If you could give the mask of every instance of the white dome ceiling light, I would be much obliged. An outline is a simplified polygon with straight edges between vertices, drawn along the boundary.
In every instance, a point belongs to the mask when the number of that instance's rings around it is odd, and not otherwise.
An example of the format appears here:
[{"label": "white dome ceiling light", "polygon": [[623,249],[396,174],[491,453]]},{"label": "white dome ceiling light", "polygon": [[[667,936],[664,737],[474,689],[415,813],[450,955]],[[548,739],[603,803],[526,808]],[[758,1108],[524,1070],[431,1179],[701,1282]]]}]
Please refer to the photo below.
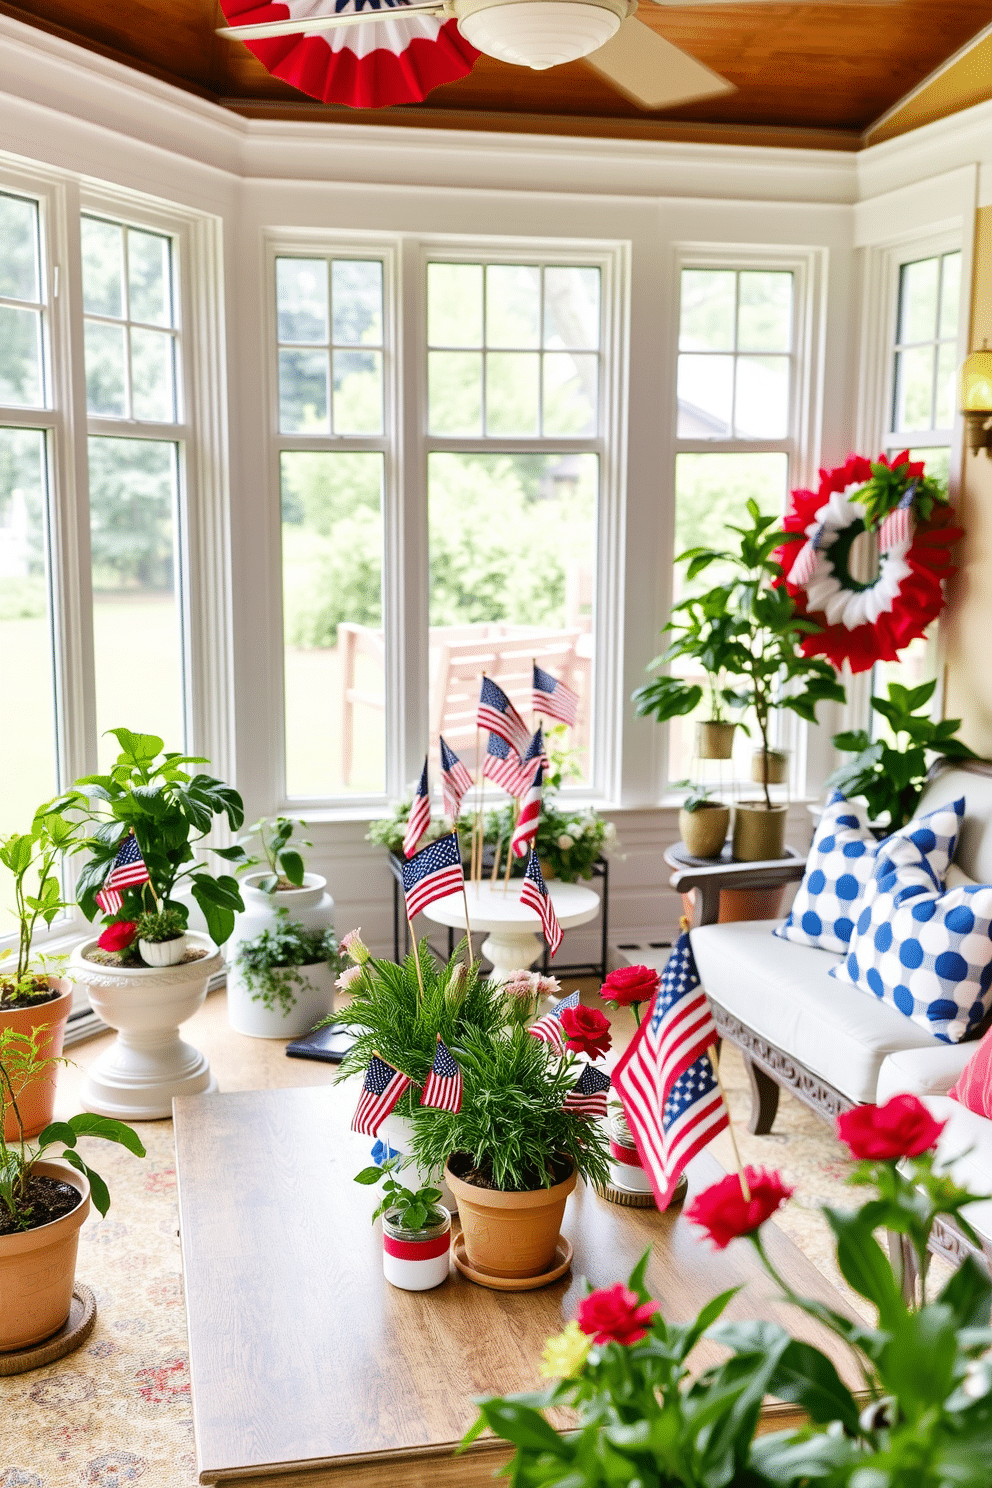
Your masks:
[{"label": "white dome ceiling light", "polygon": [[453,8],[461,32],[477,50],[508,63],[542,70],[581,58],[601,48],[616,35],[623,20],[636,8],[636,0],[454,0]]}]

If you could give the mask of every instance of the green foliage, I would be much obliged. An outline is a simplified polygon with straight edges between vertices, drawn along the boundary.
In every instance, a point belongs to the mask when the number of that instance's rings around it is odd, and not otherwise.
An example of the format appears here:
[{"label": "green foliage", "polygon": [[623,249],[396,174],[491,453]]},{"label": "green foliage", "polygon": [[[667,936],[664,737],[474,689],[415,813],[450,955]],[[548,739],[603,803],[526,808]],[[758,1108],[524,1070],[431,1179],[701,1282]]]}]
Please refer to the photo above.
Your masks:
[{"label": "green foliage", "polygon": [[865,522],[868,529],[872,530],[879,525],[886,515],[897,508],[904,494],[911,485],[915,487],[912,506],[919,520],[924,523],[930,518],[936,505],[947,505],[949,497],[943,482],[931,476],[924,475],[914,480],[910,477],[907,463],[892,467],[880,462],[872,462],[871,467],[871,479],[851,498],[865,507]]},{"label": "green foliage", "polygon": [[[15,914],[18,921],[18,943],[16,967],[12,975],[0,976],[0,1007],[21,998],[46,995],[48,988],[36,984],[36,974],[30,971],[32,940],[39,918],[50,927],[58,915],[68,906],[61,893],[61,882],[57,865],[63,854],[73,844],[76,827],[56,811],[47,813],[39,811],[28,833],[9,835],[0,839],[0,863],[14,876]],[[46,957],[36,956],[35,960],[43,975]],[[0,960],[12,953],[0,950]]]},{"label": "green foliage", "polygon": [[280,909],[277,913],[277,923],[253,938],[239,943],[236,961],[252,998],[272,1011],[278,1003],[285,1017],[296,1004],[295,988],[302,992],[309,984],[298,968],[325,963],[333,971],[340,970],[341,962],[336,939],[331,929],[309,929],[299,922],[290,922],[288,910]]},{"label": "green foliage", "polygon": [[463,1073],[462,1107],[456,1113],[416,1106],[414,1113],[413,1155],[423,1171],[436,1172],[453,1153],[467,1154],[474,1167],[491,1186],[499,1191],[522,1192],[552,1185],[565,1177],[564,1169],[573,1164],[583,1179],[602,1184],[609,1180],[608,1146],[602,1125],[564,1107],[565,1098],[576,1082],[577,1064],[571,1057],[561,1061],[541,1042],[520,1026],[486,1034],[467,1023],[451,1050]]},{"label": "green foliage", "polygon": [[383,1214],[397,1227],[412,1232],[442,1223],[444,1216],[436,1207],[442,1197],[441,1190],[428,1186],[412,1191],[400,1185],[393,1174],[403,1166],[404,1159],[391,1159],[379,1166],[369,1166],[356,1175],[355,1181],[368,1187],[384,1179],[384,1197],[372,1216],[372,1223]]},{"label": "green foliage", "polygon": [[699,782],[688,780],[675,782],[673,788],[687,791],[681,809],[693,814],[702,809],[723,804],[719,801],[714,799],[712,792],[705,782]]},{"label": "green foliage", "polygon": [[[269,870],[255,887],[265,893],[271,894],[277,889],[286,889],[303,886],[305,867],[303,859],[296,847],[289,845],[296,828],[306,826],[301,820],[281,816],[274,818],[263,818],[253,824],[233,847],[217,850],[217,855],[236,865],[235,872],[239,876],[264,862]],[[257,838],[259,848],[251,855],[246,850],[246,845]],[[300,845],[309,847],[313,845],[309,839],[302,839]]]},{"label": "green foliage", "polygon": [[66,793],[38,813],[46,821],[63,813],[75,812],[75,825],[87,833],[73,838],[70,850],[89,854],[77,881],[77,901],[87,919],[92,920],[99,909],[95,898],[127,833],[134,833],[151,881],[126,889],[120,915],[107,917],[134,920],[146,909],[172,909],[187,924],[188,906],[172,897],[178,883],[189,878],[193,895],[205,917],[210,936],[219,945],[228,939],[234,927],[235,912],[244,909],[237,881],[229,875],[214,876],[195,861],[194,849],[211,831],[215,817],[225,816],[232,831],[240,828],[245,817],[241,797],[235,790],[210,775],[188,772],[183,766],[207,763],[203,758],[163,751],[163,739],[121,728],[108,731],[117,738],[122,750],[108,774],[83,777]]},{"label": "green foliage", "polygon": [[156,912],[146,912],[141,914],[136,922],[137,933],[136,939],[156,943],[161,943],[176,939],[185,933],[186,923],[182,915],[172,908]]},{"label": "green foliage", "polygon": [[842,732],[833,736],[834,748],[855,754],[855,758],[840,765],[829,778],[826,786],[840,789],[848,798],[864,798],[872,821],[886,821],[891,832],[913,819],[929,769],[936,759],[956,761],[977,758],[973,751],[956,737],[961,719],[930,720],[928,708],[936,687],[935,680],[910,689],[894,682],[888,685],[888,700],[872,696],[872,708],[887,720],[893,739],[873,738],[864,730]]}]

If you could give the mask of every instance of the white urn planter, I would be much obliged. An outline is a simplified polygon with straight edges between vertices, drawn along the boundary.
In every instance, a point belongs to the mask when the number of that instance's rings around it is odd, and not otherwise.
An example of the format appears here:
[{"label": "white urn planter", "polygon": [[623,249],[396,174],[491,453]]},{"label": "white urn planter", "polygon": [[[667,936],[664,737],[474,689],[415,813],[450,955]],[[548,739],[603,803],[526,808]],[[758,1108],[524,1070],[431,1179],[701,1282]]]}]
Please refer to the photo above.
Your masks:
[{"label": "white urn planter", "polygon": [[234,930],[226,945],[228,967],[227,990],[229,1019],[234,1029],[250,1036],[272,1038],[291,1038],[307,1032],[333,1008],[333,977],[327,967],[316,966],[303,969],[307,979],[313,981],[314,993],[312,997],[297,990],[297,1006],[285,1019],[279,1006],[270,1012],[261,1001],[254,1001],[237,964],[238,948],[243,941],[253,939],[265,930],[275,928],[280,910],[288,912],[289,922],[302,924],[308,930],[335,929],[334,901],[326,889],[326,878],[305,872],[303,887],[264,893],[257,884],[268,875],[261,871],[246,876],[240,887],[246,910],[237,916]]},{"label": "white urn planter", "polygon": [[204,1055],[180,1039],[178,1029],[203,1003],[210,978],[223,967],[223,958],[207,935],[187,931],[187,949],[202,949],[206,954],[195,960],[164,967],[123,967],[87,960],[87,953],[97,948],[96,938],[76,948],[70,959],[70,979],[86,988],[92,1006],[100,1019],[119,1032],[116,1041],[91,1066],[82,1084],[81,1099],[86,1110],[127,1121],[171,1118],[173,1097],[213,1092],[218,1087]]},{"label": "white urn planter", "polygon": [[[234,964],[228,969],[227,1000],[229,1022],[234,1030],[250,1037],[272,1039],[289,1039],[307,1033],[333,1010],[335,973],[326,962],[316,964],[294,968],[304,982],[304,987],[292,982],[289,988],[294,1003],[286,1012],[278,1001],[269,1006],[249,989],[239,968]],[[279,976],[282,969],[276,967],[274,975]]]}]

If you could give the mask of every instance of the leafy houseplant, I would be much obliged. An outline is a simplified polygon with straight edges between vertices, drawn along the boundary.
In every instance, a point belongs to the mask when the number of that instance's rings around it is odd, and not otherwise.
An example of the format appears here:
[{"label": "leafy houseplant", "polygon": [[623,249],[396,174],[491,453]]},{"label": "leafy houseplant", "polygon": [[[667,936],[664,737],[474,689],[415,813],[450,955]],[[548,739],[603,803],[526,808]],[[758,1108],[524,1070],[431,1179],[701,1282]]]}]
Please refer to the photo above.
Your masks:
[{"label": "leafy houseplant", "polygon": [[872,696],[872,708],[886,719],[894,739],[873,739],[866,730],[837,733],[832,741],[836,748],[856,755],[838,767],[826,784],[841,790],[848,798],[861,797],[867,802],[870,819],[880,822],[886,817],[889,831],[896,831],[913,818],[930,765],[937,759],[960,760],[977,758],[969,747],[955,737],[962,720],[949,718],[933,723],[927,712],[937,684],[935,680],[910,689],[894,682],[888,685],[888,700]]},{"label": "leafy houseplant", "polygon": [[372,1221],[382,1216],[384,1275],[391,1284],[406,1290],[427,1290],[444,1282],[448,1277],[451,1233],[450,1213],[439,1203],[442,1197],[441,1189],[426,1185],[415,1191],[404,1187],[396,1179],[395,1172],[403,1166],[403,1160],[393,1158],[378,1166],[367,1167],[356,1175],[355,1181],[368,1187],[384,1179],[384,1196],[372,1216]]},{"label": "leafy houseplant", "polygon": [[143,940],[153,944],[161,944],[182,937],[185,932],[185,923],[181,915],[174,909],[166,909],[158,912],[145,912],[140,915],[135,926],[139,943]]},{"label": "leafy houseplant", "polygon": [[[291,842],[296,827],[305,825],[300,821],[280,816],[273,819],[263,818],[253,824],[232,848],[222,850],[220,854],[236,865],[235,872],[240,876],[263,863],[268,870],[255,886],[264,893],[302,887],[305,873],[303,857]],[[245,852],[245,845],[256,839],[259,849],[253,853]],[[301,845],[308,847],[314,845],[307,839],[302,839]]]},{"label": "leafy houseplant", "polygon": [[[703,757],[730,758],[734,723],[726,720],[726,709],[742,706],[741,694],[727,684],[737,659],[735,647],[742,628],[741,618],[732,607],[733,596],[729,586],[720,586],[698,596],[688,596],[675,604],[663,632],[672,632],[674,637],[666,651],[649,664],[649,670],[678,661],[696,662],[706,675],[706,690],[709,700],[709,717],[700,727],[701,739],[713,741],[700,751]],[[693,712],[703,698],[704,686],[665,672],[633,693],[636,716],[654,716],[660,723]],[[691,580],[699,570],[690,565],[688,576]],[[676,561],[691,558],[692,549]]]},{"label": "leafy houseplant", "polygon": [[305,968],[322,966],[333,972],[340,970],[341,962],[334,933],[329,930],[308,929],[298,922],[291,922],[287,910],[279,909],[276,927],[264,930],[255,938],[239,943],[237,955],[238,966],[253,1000],[258,1000],[270,1011],[278,1006],[285,1018],[296,1005],[297,994],[305,991],[310,985],[304,972]]},{"label": "leafy houseplant", "polygon": [[719,856],[726,839],[730,821],[730,809],[727,804],[714,798],[705,784],[682,780],[676,787],[687,792],[680,808],[678,822],[681,839],[692,856],[702,858]]},{"label": "leafy houseplant", "polygon": [[[74,827],[59,814],[37,815],[30,832],[0,837],[0,864],[8,869],[14,880],[15,913],[18,923],[18,944],[14,971],[0,974],[0,1009],[28,1006],[50,1000],[58,994],[50,985],[50,973],[44,968],[57,960],[33,952],[32,943],[39,918],[50,927],[58,915],[69,906],[62,898],[57,862],[73,840]],[[6,947],[0,953],[0,961],[15,954]],[[38,969],[31,970],[32,958]],[[29,880],[35,889],[29,892]]]}]

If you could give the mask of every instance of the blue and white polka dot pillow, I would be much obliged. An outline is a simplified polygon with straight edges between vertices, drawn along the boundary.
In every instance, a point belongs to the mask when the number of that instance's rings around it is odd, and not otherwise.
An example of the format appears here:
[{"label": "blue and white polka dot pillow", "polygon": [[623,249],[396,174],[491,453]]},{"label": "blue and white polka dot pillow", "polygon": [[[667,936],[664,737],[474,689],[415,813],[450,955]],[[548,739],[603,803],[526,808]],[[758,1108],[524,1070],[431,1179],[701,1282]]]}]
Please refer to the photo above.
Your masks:
[{"label": "blue and white polka dot pillow", "polygon": [[841,953],[847,950],[857,914],[855,907],[863,897],[874,870],[878,844],[867,826],[865,810],[861,803],[847,802],[838,790],[829,799],[818,824],[807,863],[806,872],[795,898],[790,915],[773,933],[789,941]]}]

